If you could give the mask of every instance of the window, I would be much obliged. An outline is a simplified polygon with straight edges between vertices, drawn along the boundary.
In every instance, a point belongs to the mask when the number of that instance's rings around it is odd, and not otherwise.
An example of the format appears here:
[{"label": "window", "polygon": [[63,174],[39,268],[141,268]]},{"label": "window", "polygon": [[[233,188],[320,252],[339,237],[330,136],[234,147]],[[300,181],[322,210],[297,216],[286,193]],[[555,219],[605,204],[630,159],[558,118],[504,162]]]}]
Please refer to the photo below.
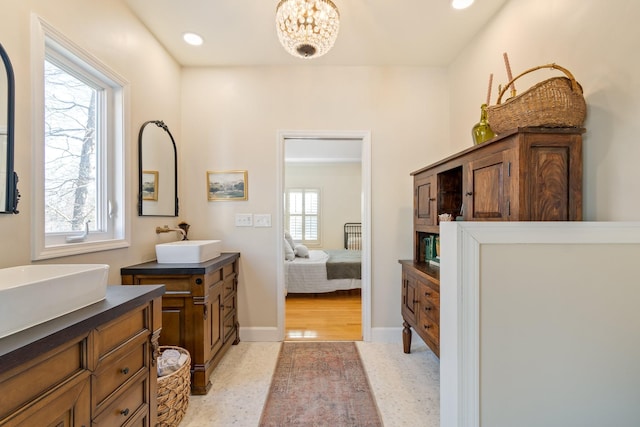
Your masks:
[{"label": "window", "polygon": [[41,259],[122,247],[128,245],[125,240],[123,158],[124,125],[123,116],[125,82],[102,64],[73,44],[43,22],[39,21],[41,31],[39,41],[41,55],[35,60],[34,87],[39,97],[34,108],[37,126],[34,139],[35,167],[34,182],[38,183],[35,194],[33,259]]},{"label": "window", "polygon": [[320,193],[319,189],[287,189],[285,197],[286,227],[295,241],[310,246],[320,246],[319,230],[320,216]]}]

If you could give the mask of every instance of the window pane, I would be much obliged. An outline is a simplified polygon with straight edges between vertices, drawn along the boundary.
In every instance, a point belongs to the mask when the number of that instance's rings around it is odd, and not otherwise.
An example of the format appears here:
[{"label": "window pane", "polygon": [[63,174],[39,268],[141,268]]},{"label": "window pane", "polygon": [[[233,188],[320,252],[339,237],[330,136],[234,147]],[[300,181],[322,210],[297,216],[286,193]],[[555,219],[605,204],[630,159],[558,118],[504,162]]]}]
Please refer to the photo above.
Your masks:
[{"label": "window pane", "polygon": [[310,240],[318,240],[318,218],[315,216],[305,216],[305,240],[309,241]]},{"label": "window pane", "polygon": [[96,211],[97,185],[96,173],[97,159],[96,141],[97,131],[97,101],[99,93],[96,89],[48,61],[45,61],[45,163],[44,167],[45,179],[45,232],[65,232],[75,230],[83,230],[87,221],[91,222],[90,229],[95,229],[97,225]]},{"label": "window pane", "polygon": [[298,241],[302,241],[302,216],[290,216],[289,221],[289,231],[293,239]]},{"label": "window pane", "polygon": [[289,195],[289,214],[303,214],[303,200],[301,192],[291,192]]},{"label": "window pane", "polygon": [[305,213],[308,214],[316,215],[318,212],[318,196],[316,192],[306,192],[305,195]]}]

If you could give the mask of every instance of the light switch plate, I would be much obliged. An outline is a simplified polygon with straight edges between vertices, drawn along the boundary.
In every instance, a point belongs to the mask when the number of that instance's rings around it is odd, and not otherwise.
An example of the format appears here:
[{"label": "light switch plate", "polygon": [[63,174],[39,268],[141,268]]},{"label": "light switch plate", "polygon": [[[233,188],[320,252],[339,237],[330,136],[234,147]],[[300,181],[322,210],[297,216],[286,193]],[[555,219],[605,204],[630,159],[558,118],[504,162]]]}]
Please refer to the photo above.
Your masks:
[{"label": "light switch plate", "polygon": [[242,213],[244,214],[235,214],[235,226],[238,227],[251,227],[253,224],[253,215],[249,213],[250,214],[246,214]]},{"label": "light switch plate", "polygon": [[271,227],[271,214],[255,214],[254,217],[254,227]]}]

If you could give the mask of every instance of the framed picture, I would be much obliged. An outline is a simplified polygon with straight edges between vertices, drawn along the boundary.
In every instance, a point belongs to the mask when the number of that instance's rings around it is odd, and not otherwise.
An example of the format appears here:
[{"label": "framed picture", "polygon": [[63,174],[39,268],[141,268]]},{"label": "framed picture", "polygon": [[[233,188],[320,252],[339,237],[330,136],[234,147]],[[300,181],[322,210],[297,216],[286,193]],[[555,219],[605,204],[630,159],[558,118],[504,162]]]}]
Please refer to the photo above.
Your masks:
[{"label": "framed picture", "polygon": [[142,171],[142,199],[145,200],[158,201],[158,171]]},{"label": "framed picture", "polygon": [[247,171],[223,171],[217,172],[211,171],[207,171],[207,192],[209,201],[223,201],[244,200],[248,200],[248,192]]}]

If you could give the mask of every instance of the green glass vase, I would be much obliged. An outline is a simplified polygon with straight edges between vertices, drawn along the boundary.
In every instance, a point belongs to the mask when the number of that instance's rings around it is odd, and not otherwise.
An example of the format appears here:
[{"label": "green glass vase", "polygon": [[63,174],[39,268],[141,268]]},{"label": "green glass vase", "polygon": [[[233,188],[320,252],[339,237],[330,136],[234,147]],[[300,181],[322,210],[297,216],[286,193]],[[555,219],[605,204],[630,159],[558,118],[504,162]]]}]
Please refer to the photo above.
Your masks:
[{"label": "green glass vase", "polygon": [[479,123],[473,126],[472,130],[472,134],[473,140],[475,145],[478,145],[491,139],[495,137],[495,133],[491,129],[489,124],[487,120],[487,105],[482,103],[481,108],[481,117]]}]

